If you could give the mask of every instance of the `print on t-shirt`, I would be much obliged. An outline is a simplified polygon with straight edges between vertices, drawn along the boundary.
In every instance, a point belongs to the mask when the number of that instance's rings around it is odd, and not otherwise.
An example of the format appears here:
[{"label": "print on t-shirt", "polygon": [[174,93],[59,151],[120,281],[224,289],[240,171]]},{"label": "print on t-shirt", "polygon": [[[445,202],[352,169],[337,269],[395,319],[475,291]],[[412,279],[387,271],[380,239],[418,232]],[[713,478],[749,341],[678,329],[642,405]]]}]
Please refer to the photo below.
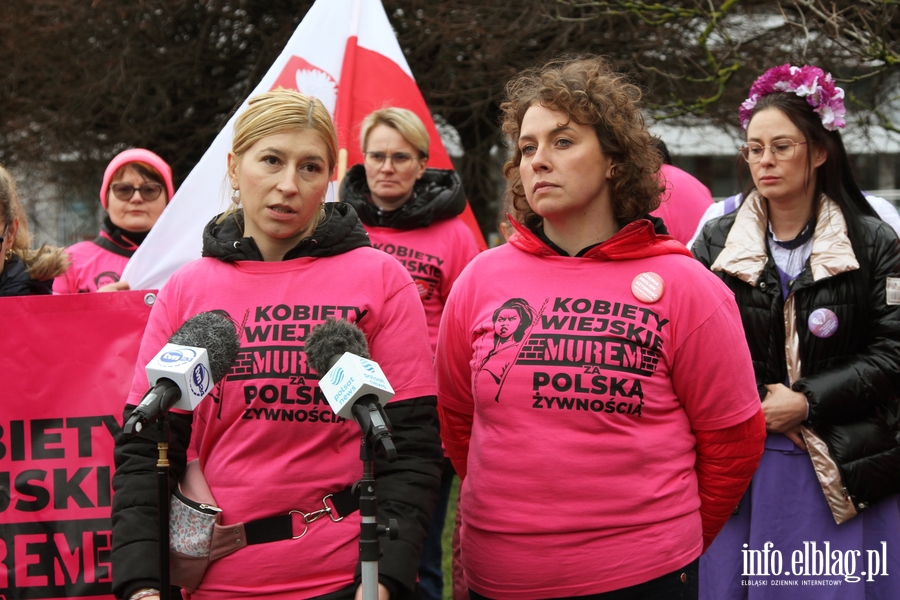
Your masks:
[{"label": "print on t-shirt", "polygon": [[524,298],[512,298],[495,310],[492,316],[492,331],[478,342],[474,387],[476,397],[491,398],[498,403],[505,383],[514,381],[511,390],[530,390],[533,409],[571,410],[624,415],[640,418],[644,409],[644,386],[657,370],[664,343],[663,330],[669,321],[650,308],[634,304],[595,299],[559,297],[545,300],[537,312]]},{"label": "print on t-shirt", "polygon": [[[369,309],[347,305],[298,305],[278,304],[251,307],[244,315],[241,325],[241,347],[237,357],[224,381],[231,385],[238,385],[243,402],[241,421],[302,422],[332,424],[344,423],[345,419],[333,415],[318,384],[320,376],[309,368],[305,352],[305,342],[312,329],[329,317],[346,320],[358,325]],[[225,407],[226,415],[235,408]],[[218,413],[222,414],[221,404]]]},{"label": "print on t-shirt", "polygon": [[96,276],[94,279],[95,288],[98,289],[103,286],[119,282],[119,274],[115,272],[111,271],[105,271]]},{"label": "print on t-shirt", "polygon": [[393,243],[387,243],[372,241],[373,247],[392,256],[402,264],[410,274],[415,284],[420,297],[424,300],[430,300],[436,291],[440,289],[444,274],[442,270],[444,261],[441,257],[423,252],[411,247]]},{"label": "print on t-shirt", "polygon": [[495,391],[492,397],[498,402],[505,378],[519,353],[522,343],[540,316],[523,298],[512,298],[503,303],[492,315],[493,331],[493,344],[484,358],[480,360],[476,373],[475,384],[476,396],[480,385]]}]

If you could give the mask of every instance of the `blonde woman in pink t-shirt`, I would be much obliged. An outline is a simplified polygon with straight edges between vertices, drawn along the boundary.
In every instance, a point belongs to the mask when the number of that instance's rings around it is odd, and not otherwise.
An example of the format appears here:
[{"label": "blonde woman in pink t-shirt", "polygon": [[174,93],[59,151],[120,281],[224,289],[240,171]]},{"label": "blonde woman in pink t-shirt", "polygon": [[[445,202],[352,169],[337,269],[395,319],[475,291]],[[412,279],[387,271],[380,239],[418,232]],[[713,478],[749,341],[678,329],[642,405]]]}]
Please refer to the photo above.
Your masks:
[{"label": "blonde woman in pink t-shirt", "polygon": [[599,57],[559,60],[521,74],[508,85],[508,98],[502,108],[513,155],[505,167],[515,232],[506,244],[478,255],[457,279],[441,321],[436,362],[442,437],[462,482],[462,558],[471,599],[521,600],[551,598],[671,600],[697,598],[697,560],[736,506],[760,458],[765,431],[747,346],[733,296],[648,214],[657,207],[663,189],[657,174],[661,160],[639,110],[639,90]]},{"label": "blonde woman in pink t-shirt", "polygon": [[[340,200],[352,206],[359,216],[374,246],[395,257],[409,272],[415,282],[426,314],[432,346],[436,344],[441,315],[452,286],[463,269],[479,251],[472,233],[459,216],[466,207],[466,198],[461,179],[453,169],[428,168],[430,138],[424,123],[412,110],[396,107],[386,107],[374,111],[365,117],[360,125],[360,140],[364,163],[352,166],[343,178],[340,189]],[[420,566],[418,587],[421,600],[442,600],[443,583],[441,539],[454,476],[451,464],[445,461],[440,500],[434,516]]]},{"label": "blonde woman in pink t-shirt", "polygon": [[[437,496],[442,458],[436,419],[434,376],[424,312],[412,279],[395,258],[373,248],[352,208],[342,203],[323,203],[337,157],[337,134],[322,102],[282,89],[251,98],[247,109],[236,120],[233,146],[227,160],[234,206],[205,226],[203,257],[176,271],[160,292],[147,324],[125,413],[127,419],[149,385],[143,367],[186,320],[201,312],[212,311],[229,318],[239,333],[240,350],[231,370],[191,414],[170,414],[172,474],[179,476],[185,469],[187,446],[197,459],[220,512],[219,521],[226,531],[244,531],[226,546],[234,551],[213,560],[189,597],[196,600],[239,598],[350,600],[362,597],[358,573],[360,522],[351,486],[362,477],[359,426],[333,414],[304,355],[310,330],[330,317],[350,320],[365,334],[372,359],[379,363],[396,394],[385,406],[399,458],[393,463],[376,456],[375,469],[378,521],[398,520],[400,539],[381,541],[378,600],[412,599],[420,552]],[[155,495],[155,435],[150,428],[134,439],[117,445],[113,509],[113,590],[119,598],[154,598],[159,588]],[[315,514],[325,506],[338,511],[305,524],[299,514]],[[349,495],[349,512],[337,505]]]}]

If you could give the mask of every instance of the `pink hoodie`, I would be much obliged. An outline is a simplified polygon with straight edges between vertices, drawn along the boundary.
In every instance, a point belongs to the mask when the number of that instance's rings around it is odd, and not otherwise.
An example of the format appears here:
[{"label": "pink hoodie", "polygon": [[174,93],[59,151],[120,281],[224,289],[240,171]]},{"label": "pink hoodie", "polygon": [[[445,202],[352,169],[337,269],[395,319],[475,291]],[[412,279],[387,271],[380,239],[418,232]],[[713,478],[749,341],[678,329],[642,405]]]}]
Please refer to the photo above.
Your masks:
[{"label": "pink hoodie", "polygon": [[651,214],[655,216],[662,218],[670,235],[685,245],[692,239],[697,227],[707,208],[713,204],[713,199],[709,189],[693,176],[679,168],[669,165],[662,165],[660,174],[666,185],[666,191],[663,195],[660,207]]},{"label": "pink hoodie", "polygon": [[498,600],[590,595],[632,586],[681,568],[699,556],[703,547],[697,431],[713,431],[741,424],[760,412],[759,399],[740,317],[731,292],[670,236],[655,235],[651,222],[639,219],[581,257],[560,256],[521,225],[508,244],[479,254],[459,276],[445,307],[435,359],[443,437],[449,455],[464,478],[460,494],[465,516],[461,532],[463,560],[469,587],[481,594]]}]

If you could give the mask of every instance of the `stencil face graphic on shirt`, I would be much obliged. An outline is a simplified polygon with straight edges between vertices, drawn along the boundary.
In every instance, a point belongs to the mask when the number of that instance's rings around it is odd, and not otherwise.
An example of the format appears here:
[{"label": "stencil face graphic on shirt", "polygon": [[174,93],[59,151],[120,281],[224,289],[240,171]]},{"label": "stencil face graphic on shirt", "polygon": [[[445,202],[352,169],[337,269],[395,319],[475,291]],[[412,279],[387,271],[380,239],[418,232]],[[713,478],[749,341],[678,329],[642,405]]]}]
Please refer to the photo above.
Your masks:
[{"label": "stencil face graphic on shirt", "polygon": [[101,273],[95,277],[94,282],[96,288],[115,283],[119,282],[119,274],[111,271],[107,271]]},{"label": "stencil face graphic on shirt", "polygon": [[368,310],[353,306],[333,305],[298,305],[274,304],[253,307],[245,314],[241,324],[241,347],[236,360],[224,381],[242,386],[244,402],[242,420],[257,421],[341,423],[343,419],[332,414],[325,397],[318,385],[319,375],[312,371],[306,362],[305,341],[311,330],[327,318],[344,319],[352,323],[359,323],[365,316]]},{"label": "stencil face graphic on shirt", "polygon": [[424,300],[429,300],[440,287],[443,277],[442,267],[444,260],[438,256],[419,251],[413,248],[391,243],[380,243],[372,242],[373,247],[392,256],[406,268],[415,283],[420,296]]},{"label": "stencil face graphic on shirt", "polygon": [[537,312],[522,298],[512,298],[493,312],[493,337],[489,351],[480,359],[475,378],[476,397],[489,396],[499,403],[503,386],[512,371],[521,368],[517,378],[528,377],[531,382],[533,408],[579,410],[640,416],[643,408],[643,382],[655,373],[662,355],[663,331],[669,321],[647,307],[618,302],[580,298],[547,298]]},{"label": "stencil face graphic on shirt", "polygon": [[534,309],[523,298],[513,298],[508,300],[495,310],[492,317],[493,329],[492,333],[493,344],[491,348],[480,362],[475,381],[476,389],[480,382],[484,380],[483,385],[490,387],[496,386],[496,390],[493,396],[495,401],[499,401],[499,396],[510,367],[514,363],[527,334],[535,323],[536,315]]}]

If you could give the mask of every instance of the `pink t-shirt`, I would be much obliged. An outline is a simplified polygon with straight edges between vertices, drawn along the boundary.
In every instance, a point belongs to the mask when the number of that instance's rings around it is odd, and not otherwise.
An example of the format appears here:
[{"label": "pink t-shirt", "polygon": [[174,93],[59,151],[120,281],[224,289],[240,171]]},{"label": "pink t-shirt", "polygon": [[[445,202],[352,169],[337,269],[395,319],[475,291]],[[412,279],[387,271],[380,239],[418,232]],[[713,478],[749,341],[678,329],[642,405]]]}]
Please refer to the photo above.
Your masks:
[{"label": "pink t-shirt", "polygon": [[412,229],[400,229],[365,226],[373,246],[395,257],[409,272],[416,284],[426,315],[432,349],[436,346],[441,315],[452,285],[469,261],[478,254],[478,249],[471,231],[460,218],[452,218],[436,222],[427,227]]},{"label": "pink t-shirt", "polygon": [[501,600],[586,595],[623,588],[656,578],[688,564],[701,553],[702,542],[693,430],[716,430],[743,422],[759,411],[759,400],[741,321],[731,292],[698,262],[679,253],[618,260],[535,255],[508,244],[478,255],[459,277],[443,314],[436,364],[440,404],[456,412],[474,415],[461,500],[465,516],[462,529],[462,556],[469,586],[483,595]]},{"label": "pink t-shirt", "polygon": [[72,245],[66,249],[72,260],[71,266],[65,273],[54,280],[53,287],[53,294],[64,294],[94,292],[99,288],[110,283],[118,282],[125,267],[129,261],[129,257],[118,254],[99,246],[92,241],[85,241]]},{"label": "pink t-shirt", "polygon": [[[384,253],[365,247],[327,258],[301,258],[280,262],[243,261],[229,264],[208,257],[192,262],[175,273],[161,291],[151,313],[140,352],[129,404],[137,404],[148,387],[144,366],[183,322],[202,311],[217,310],[228,316],[237,328],[242,349],[227,376],[196,409],[191,443],[218,504],[223,510],[221,522],[227,524],[284,514],[293,509],[308,512],[322,507],[323,497],[353,484],[363,474],[359,452],[360,430],[356,423],[335,417],[318,387],[318,378],[307,365],[303,342],[311,329],[329,316],[355,322],[366,335],[372,358],[380,364],[396,393],[392,402],[435,394],[434,379],[423,311],[415,287],[404,269]],[[358,559],[359,516],[357,512],[336,524],[325,518],[311,524],[304,538],[249,546],[212,563],[193,598],[306,598],[336,591],[351,584]]]},{"label": "pink t-shirt", "polygon": [[714,203],[710,190],[697,179],[688,173],[676,167],[663,164],[660,171],[661,177],[665,182],[667,191],[663,194],[659,208],[651,213],[655,216],[662,218],[670,235],[683,244],[687,244],[693,237],[699,223],[708,207]]}]

